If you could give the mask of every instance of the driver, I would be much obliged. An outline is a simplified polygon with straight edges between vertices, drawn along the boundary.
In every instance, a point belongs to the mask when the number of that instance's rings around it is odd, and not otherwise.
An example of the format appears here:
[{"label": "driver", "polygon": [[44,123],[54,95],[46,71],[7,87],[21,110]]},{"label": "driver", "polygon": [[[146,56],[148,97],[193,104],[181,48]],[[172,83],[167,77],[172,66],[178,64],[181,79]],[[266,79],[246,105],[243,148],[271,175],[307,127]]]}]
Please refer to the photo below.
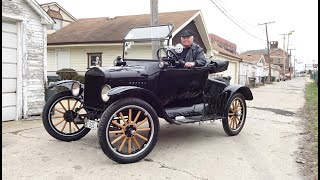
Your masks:
[{"label": "driver", "polygon": [[182,53],[178,54],[179,61],[180,60],[182,60],[186,62],[184,66],[187,67],[192,67],[196,66],[197,67],[204,66],[206,63],[205,55],[203,49],[197,44],[196,44],[193,42],[194,38],[194,33],[190,30],[185,30],[180,33],[181,38],[181,42],[184,48],[183,49]]}]

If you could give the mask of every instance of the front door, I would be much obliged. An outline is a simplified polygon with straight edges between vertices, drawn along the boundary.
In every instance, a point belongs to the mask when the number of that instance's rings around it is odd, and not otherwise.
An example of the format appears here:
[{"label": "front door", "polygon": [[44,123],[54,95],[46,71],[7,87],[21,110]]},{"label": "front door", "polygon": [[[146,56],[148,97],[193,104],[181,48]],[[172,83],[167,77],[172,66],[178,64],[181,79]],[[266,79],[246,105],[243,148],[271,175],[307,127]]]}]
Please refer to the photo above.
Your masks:
[{"label": "front door", "polygon": [[181,103],[186,102],[195,98],[202,94],[208,77],[208,70],[204,68],[182,69],[172,69],[165,69],[160,72],[158,97],[160,97],[163,102],[168,102],[165,104],[174,103],[179,103],[175,105],[178,105],[181,101]]}]

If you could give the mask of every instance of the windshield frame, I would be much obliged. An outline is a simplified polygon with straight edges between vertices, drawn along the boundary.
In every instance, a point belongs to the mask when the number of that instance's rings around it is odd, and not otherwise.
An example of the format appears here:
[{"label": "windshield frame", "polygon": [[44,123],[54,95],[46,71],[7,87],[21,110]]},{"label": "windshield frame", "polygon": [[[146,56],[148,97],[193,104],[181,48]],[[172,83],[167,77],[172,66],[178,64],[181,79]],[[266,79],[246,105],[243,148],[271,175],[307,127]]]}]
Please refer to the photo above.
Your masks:
[{"label": "windshield frame", "polygon": [[[161,25],[144,26],[140,26],[136,27],[130,29],[123,39],[123,51],[122,58],[125,59],[124,57],[125,55],[125,51],[126,43],[129,42],[144,42],[161,41],[165,41],[167,42],[167,46],[169,46],[170,42],[171,37],[172,39],[172,34],[174,27],[174,25],[172,24],[163,24]],[[133,29],[143,28],[154,27],[158,27],[161,26],[167,26],[172,28],[170,30],[166,37],[158,38],[151,38],[135,39],[125,39],[125,38],[129,33]],[[151,58],[150,60],[152,60]]]}]

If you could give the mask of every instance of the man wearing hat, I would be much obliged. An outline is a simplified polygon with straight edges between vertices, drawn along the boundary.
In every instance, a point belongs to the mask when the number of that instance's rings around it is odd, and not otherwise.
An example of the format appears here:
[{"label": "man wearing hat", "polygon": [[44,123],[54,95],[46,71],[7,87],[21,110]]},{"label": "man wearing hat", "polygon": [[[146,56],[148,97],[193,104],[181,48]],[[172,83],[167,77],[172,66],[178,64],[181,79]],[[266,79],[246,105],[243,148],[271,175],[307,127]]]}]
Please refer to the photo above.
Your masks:
[{"label": "man wearing hat", "polygon": [[205,55],[203,49],[197,44],[196,44],[193,42],[194,38],[194,33],[190,30],[185,30],[180,33],[181,38],[181,42],[184,48],[183,49],[182,53],[178,54],[179,59],[181,59],[185,61],[185,67],[197,67],[204,66],[206,63]]}]

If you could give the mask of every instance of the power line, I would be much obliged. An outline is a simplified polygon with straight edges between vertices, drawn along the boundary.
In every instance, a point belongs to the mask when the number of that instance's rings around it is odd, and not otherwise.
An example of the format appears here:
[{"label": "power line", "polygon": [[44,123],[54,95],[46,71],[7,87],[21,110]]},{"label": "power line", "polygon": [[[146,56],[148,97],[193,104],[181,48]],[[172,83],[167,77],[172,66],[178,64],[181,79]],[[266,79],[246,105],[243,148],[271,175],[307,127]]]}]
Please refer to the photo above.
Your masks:
[{"label": "power line", "polygon": [[[227,11],[229,10],[227,10],[223,7],[224,3],[222,1],[218,0],[215,2],[228,14],[234,19],[236,19],[233,15],[232,17],[232,14]],[[264,29],[258,28],[258,27],[251,24],[250,24],[244,20],[239,18],[237,19],[239,20],[242,22],[243,22],[248,25],[256,29],[262,30]]]},{"label": "power line", "polygon": [[222,12],[222,13],[236,25],[248,34],[257,39],[264,41],[267,41],[265,40],[255,36],[246,30],[237,23],[224,12],[213,0],[210,1]]}]

